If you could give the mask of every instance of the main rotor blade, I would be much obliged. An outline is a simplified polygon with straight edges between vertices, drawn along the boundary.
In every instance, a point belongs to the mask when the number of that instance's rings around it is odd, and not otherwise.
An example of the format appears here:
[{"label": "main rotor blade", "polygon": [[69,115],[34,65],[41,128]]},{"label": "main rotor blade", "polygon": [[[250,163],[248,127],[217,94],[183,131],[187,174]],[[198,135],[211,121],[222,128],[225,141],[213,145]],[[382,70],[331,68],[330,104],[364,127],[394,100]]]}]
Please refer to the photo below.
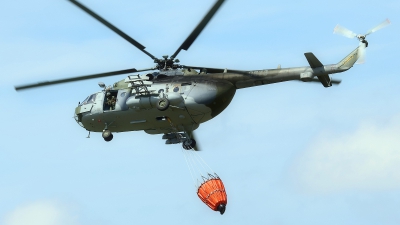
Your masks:
[{"label": "main rotor blade", "polygon": [[214,5],[202,20],[187,38],[182,44],[171,57],[171,59],[174,59],[179,53],[182,49],[184,50],[188,50],[191,45],[196,39],[218,10],[225,0],[217,0],[217,1]]},{"label": "main rotor blade", "polygon": [[373,28],[368,31],[367,32],[365,35],[366,36],[383,28],[390,24],[390,23],[389,19],[387,19],[380,24]]},{"label": "main rotor blade", "polygon": [[334,29],[334,34],[339,34],[349,38],[353,38],[357,36],[357,34],[352,31],[348,30],[347,28],[343,27],[338,24]]},{"label": "main rotor blade", "polygon": [[203,67],[193,66],[181,65],[182,68],[193,69],[197,69],[203,71],[201,72],[212,73],[230,73],[245,74],[249,74],[249,71],[239,70],[235,70],[224,68],[226,69],[220,68],[215,68]]},{"label": "main rotor blade", "polygon": [[72,3],[90,15],[113,31],[126,40],[143,52],[154,60],[158,59],[157,58],[145,50],[145,46],[144,46],[132,38],[104,19],[92,11],[88,8],[77,1],[75,0],[68,0]]},{"label": "main rotor blade", "polygon": [[137,72],[153,70],[155,69],[153,68],[138,70],[137,70],[133,68],[131,69],[121,70],[117,71],[102,73],[95,74],[71,78],[63,79],[52,81],[47,81],[34,84],[25,85],[19,86],[15,86],[15,90],[18,91],[26,89],[34,88],[51,85],[64,83],[77,81],[89,79],[104,77],[119,75]]}]

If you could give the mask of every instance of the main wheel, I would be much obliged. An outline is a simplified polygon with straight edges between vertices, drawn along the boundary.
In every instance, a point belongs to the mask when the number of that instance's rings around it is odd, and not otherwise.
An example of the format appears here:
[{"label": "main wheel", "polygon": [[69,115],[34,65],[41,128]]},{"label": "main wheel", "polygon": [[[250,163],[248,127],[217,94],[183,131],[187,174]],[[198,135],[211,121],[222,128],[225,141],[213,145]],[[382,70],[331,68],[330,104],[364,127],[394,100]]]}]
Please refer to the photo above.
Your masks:
[{"label": "main wheel", "polygon": [[108,138],[104,138],[105,141],[108,142],[112,140],[113,138],[113,134],[111,134]]},{"label": "main wheel", "polygon": [[161,111],[165,111],[167,108],[168,110],[168,108],[170,104],[169,100],[165,98],[160,99],[157,103],[157,109]]},{"label": "main wheel", "polygon": [[104,140],[108,142],[112,140],[113,138],[113,136],[110,130],[104,130],[102,134],[102,136],[104,139]]},{"label": "main wheel", "polygon": [[183,141],[182,145],[185,150],[189,150],[194,148],[196,145],[196,141],[193,139],[185,139],[187,140]]}]

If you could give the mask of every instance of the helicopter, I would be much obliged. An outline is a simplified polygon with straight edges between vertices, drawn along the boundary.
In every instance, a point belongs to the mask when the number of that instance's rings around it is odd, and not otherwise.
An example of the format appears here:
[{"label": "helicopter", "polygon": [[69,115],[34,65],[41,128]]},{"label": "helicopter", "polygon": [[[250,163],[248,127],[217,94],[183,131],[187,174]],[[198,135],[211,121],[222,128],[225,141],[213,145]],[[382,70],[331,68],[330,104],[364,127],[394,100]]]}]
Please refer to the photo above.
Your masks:
[{"label": "helicopter", "polygon": [[166,140],[166,144],[181,144],[184,149],[188,150],[192,149],[199,150],[194,134],[199,125],[208,121],[220,114],[230,103],[238,89],[246,88],[294,80],[299,81],[321,83],[323,87],[328,88],[335,84],[340,84],[340,80],[332,79],[329,75],[348,71],[357,61],[363,63],[365,56],[365,51],[368,46],[366,36],[390,24],[388,19],[363,35],[359,35],[339,25],[335,27],[334,32],[350,38],[356,37],[359,41],[359,46],[336,64],[322,64],[316,56],[310,52],[304,53],[309,65],[303,67],[281,68],[280,64],[276,69],[250,70],[250,71],[182,65],[177,57],[181,50],[188,50],[222,5],[226,0],[217,0],[209,11],[181,45],[171,56],[165,55],[159,58],[146,51],[144,46],[113,25],[78,1],[74,0],[67,0],[116,33],[152,59],[156,66],[150,68],[140,69],[135,68],[44,82],[26,85],[16,86],[17,91],[63,83],[119,75],[128,74],[126,78],[108,86],[100,81],[99,86],[101,90],[90,95],[75,108],[74,118],[79,125],[90,132],[101,132],[104,140],[108,142],[113,139],[113,133],[133,131],[143,131],[149,134],[163,134],[162,139]]}]

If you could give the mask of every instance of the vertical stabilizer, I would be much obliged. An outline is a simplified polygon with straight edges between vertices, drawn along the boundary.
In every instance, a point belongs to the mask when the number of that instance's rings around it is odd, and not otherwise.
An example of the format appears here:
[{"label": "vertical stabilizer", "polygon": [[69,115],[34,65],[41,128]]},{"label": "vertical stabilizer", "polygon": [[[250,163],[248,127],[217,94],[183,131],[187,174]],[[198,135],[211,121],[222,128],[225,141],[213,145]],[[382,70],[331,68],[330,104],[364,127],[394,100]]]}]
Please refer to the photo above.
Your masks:
[{"label": "vertical stabilizer", "polygon": [[[342,60],[338,63],[336,64],[337,68],[337,69],[346,70],[350,69],[356,62],[359,59],[360,55],[360,48],[365,48],[365,44],[366,43],[361,43],[359,44],[361,45],[354,50]],[[360,46],[362,45],[364,45],[364,46]]]}]

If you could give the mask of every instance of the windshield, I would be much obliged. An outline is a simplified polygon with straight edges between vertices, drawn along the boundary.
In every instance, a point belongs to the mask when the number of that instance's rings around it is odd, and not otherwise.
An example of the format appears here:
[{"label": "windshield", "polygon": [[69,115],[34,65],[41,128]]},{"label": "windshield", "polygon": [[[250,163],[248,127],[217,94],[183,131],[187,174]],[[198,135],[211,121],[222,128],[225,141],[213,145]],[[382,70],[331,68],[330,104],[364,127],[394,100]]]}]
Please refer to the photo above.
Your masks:
[{"label": "windshield", "polygon": [[92,95],[91,95],[84,100],[80,105],[89,104],[94,103],[96,99],[96,95],[98,94],[94,94]]}]

